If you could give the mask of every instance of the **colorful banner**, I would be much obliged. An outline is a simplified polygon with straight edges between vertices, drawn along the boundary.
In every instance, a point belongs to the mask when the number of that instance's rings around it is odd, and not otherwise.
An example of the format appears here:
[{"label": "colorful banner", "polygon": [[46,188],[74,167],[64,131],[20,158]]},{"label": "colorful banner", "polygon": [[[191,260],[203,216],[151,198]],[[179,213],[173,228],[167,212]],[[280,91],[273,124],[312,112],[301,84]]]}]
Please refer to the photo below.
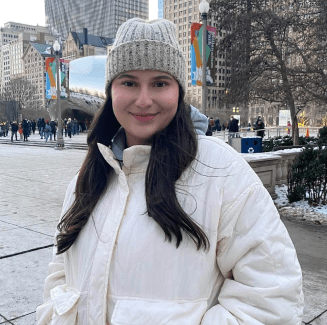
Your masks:
[{"label": "colorful banner", "polygon": [[[56,59],[54,58],[46,58],[45,62],[46,78],[46,98],[49,99],[57,99],[57,87],[56,82],[57,78],[56,73]],[[59,96],[63,99],[67,99],[66,86],[65,88],[66,80],[64,84],[64,81],[66,78],[67,73],[68,69],[68,65],[69,61],[61,59],[60,58],[61,72],[61,96]]]},{"label": "colorful banner", "polygon": [[[191,75],[192,85],[202,86],[202,24],[196,23],[192,23],[191,28]],[[216,44],[216,28],[211,26],[207,25],[206,40],[206,81],[208,86],[216,85],[214,81],[217,73],[215,66]]]}]

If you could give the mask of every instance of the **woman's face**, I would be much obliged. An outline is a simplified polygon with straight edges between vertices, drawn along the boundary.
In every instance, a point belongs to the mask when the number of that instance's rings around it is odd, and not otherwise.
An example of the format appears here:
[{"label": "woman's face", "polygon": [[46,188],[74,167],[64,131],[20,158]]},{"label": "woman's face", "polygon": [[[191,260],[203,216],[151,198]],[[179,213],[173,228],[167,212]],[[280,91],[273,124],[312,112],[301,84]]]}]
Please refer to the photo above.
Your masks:
[{"label": "woman's face", "polygon": [[170,74],[160,71],[144,70],[142,71],[128,71],[116,77],[112,83],[112,87],[111,91],[113,110],[118,121],[125,130],[128,147],[136,145],[146,144],[148,139],[158,132],[166,128],[177,112],[179,93],[179,86],[177,81]]}]

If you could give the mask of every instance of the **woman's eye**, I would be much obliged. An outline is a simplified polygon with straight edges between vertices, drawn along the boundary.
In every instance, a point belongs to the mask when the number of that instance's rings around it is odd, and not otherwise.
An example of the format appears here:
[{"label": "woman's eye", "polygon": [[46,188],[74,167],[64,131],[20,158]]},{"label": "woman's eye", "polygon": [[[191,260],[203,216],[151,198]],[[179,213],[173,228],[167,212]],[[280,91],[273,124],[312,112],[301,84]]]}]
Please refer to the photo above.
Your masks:
[{"label": "woman's eye", "polygon": [[161,87],[160,88],[166,85],[168,85],[164,82],[160,82],[156,83],[157,87]]},{"label": "woman's eye", "polygon": [[123,85],[127,85],[125,86],[130,87],[135,84],[132,82],[130,82],[126,81],[128,82],[123,82]]}]

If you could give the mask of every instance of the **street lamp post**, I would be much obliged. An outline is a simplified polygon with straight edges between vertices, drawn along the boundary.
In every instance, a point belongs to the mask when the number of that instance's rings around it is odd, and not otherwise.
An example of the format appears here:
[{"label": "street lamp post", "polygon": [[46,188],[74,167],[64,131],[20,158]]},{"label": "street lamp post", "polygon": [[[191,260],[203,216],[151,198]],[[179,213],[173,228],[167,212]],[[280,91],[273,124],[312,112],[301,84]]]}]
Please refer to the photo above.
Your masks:
[{"label": "street lamp post", "polygon": [[57,39],[53,45],[53,48],[55,52],[56,56],[56,63],[57,83],[57,108],[58,124],[57,145],[57,149],[63,149],[64,147],[64,140],[62,134],[62,130],[61,109],[61,104],[60,100],[61,92],[61,85],[60,66],[59,57],[60,45]]},{"label": "street lamp post", "polygon": [[202,28],[202,41],[203,39],[202,46],[202,113],[206,115],[207,98],[206,83],[206,39],[207,19],[207,15],[209,11],[209,4],[206,0],[202,0],[202,1],[199,6],[199,10],[201,14],[201,19],[203,23]]}]

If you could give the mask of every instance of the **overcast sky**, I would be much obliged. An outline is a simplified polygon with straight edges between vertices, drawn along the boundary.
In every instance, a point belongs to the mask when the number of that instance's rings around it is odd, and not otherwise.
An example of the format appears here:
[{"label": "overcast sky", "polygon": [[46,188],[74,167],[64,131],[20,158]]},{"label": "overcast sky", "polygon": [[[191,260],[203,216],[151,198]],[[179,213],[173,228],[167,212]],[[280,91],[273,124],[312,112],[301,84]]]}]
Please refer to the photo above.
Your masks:
[{"label": "overcast sky", "polygon": [[[1,0],[0,11],[0,27],[3,27],[4,23],[11,21],[15,22],[20,23],[45,26],[45,17],[44,0]],[[157,13],[158,1],[151,0],[149,3],[149,20],[157,18]]]}]

